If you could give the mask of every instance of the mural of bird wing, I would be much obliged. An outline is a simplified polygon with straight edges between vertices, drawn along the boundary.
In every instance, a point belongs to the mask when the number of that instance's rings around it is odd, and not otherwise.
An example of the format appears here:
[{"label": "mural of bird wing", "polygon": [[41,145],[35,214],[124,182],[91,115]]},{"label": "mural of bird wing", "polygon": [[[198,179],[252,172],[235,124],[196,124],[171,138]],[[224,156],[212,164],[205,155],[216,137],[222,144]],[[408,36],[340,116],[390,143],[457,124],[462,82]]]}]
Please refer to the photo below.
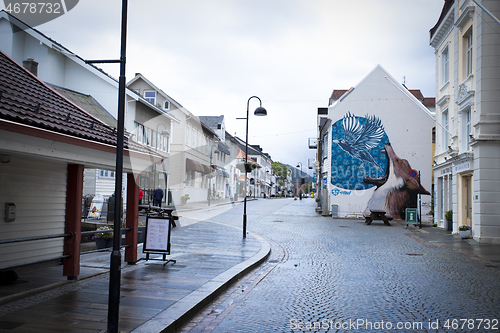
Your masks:
[{"label": "mural of bird wing", "polygon": [[380,119],[373,115],[369,116],[368,115],[365,117],[366,121],[361,132],[357,139],[353,144],[357,149],[365,150],[366,151],[376,147],[378,145],[384,134],[384,129]]},{"label": "mural of bird wing", "polygon": [[360,135],[362,135],[363,129],[362,125],[356,117],[348,112],[344,117],[342,121],[342,125],[344,134],[343,140],[344,140],[346,144],[351,145],[355,144],[359,139]]}]

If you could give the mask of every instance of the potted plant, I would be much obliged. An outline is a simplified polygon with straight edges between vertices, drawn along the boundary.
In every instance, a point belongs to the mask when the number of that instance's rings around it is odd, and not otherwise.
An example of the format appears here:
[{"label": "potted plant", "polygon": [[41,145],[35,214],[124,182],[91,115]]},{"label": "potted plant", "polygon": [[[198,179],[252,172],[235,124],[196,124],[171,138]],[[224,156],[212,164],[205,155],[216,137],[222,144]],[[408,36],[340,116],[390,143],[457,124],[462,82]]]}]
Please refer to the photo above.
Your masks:
[{"label": "potted plant", "polygon": [[[107,232],[105,233],[101,232],[97,232],[92,239],[95,240],[96,244],[96,249],[101,249],[105,248],[112,247],[113,233],[114,232]],[[111,229],[108,225],[97,228],[96,231],[112,230]]]},{"label": "potted plant", "polygon": [[446,227],[446,228],[448,231],[452,231],[452,226],[453,212],[454,211],[450,210],[445,213]]},{"label": "potted plant", "polygon": [[471,234],[471,227],[467,225],[461,225],[459,228],[459,234],[462,239],[469,238],[470,238]]},{"label": "potted plant", "polygon": [[189,194],[184,194],[186,195],[181,196],[181,202],[182,204],[186,204],[189,199],[190,199]]},{"label": "potted plant", "polygon": [[146,231],[146,222],[144,221],[140,221],[138,225],[138,233],[137,242],[140,243],[144,243],[145,239]]}]

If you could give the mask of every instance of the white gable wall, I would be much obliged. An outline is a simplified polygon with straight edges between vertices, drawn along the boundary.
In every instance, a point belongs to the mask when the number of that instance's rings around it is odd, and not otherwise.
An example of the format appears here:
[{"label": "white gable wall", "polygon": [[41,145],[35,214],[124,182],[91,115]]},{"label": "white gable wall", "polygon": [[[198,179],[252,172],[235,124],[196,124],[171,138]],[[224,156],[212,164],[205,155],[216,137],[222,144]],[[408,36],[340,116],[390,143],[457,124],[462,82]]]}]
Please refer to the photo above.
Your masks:
[{"label": "white gable wall", "polygon": [[[52,44],[49,40],[44,37],[40,36],[40,39],[34,37],[25,31],[12,32],[11,24],[5,19],[0,17],[0,32],[2,37],[0,41],[0,49],[21,65],[29,58],[33,58],[38,64],[38,76],[42,81],[86,94],[91,95],[109,112],[116,118],[118,105],[118,82],[115,81],[91,66],[87,66],[82,60],[71,54],[66,55],[60,52],[67,52]],[[131,127],[126,130],[132,131]]]},{"label": "white gable wall", "polygon": [[[421,182],[426,190],[431,191],[432,139],[432,129],[434,122],[423,106],[416,104],[420,102],[402,91],[403,87],[399,84],[394,82],[392,77],[378,65],[354,90],[341,101],[338,101],[329,108],[329,117],[333,124],[349,112],[359,117],[364,117],[368,115],[375,115],[381,120],[386,133],[397,156],[408,161],[412,168],[421,172]],[[337,204],[339,216],[361,216],[375,188],[359,191],[348,191],[343,194],[332,195],[332,190],[336,188],[331,183],[330,156],[326,161],[325,166],[328,170],[328,188],[330,204]],[[430,196],[424,194],[422,198],[425,205],[422,209],[423,216],[429,210]],[[331,155],[331,129],[331,125],[328,130],[329,134],[328,151]],[[342,192],[346,190],[339,188]]]}]

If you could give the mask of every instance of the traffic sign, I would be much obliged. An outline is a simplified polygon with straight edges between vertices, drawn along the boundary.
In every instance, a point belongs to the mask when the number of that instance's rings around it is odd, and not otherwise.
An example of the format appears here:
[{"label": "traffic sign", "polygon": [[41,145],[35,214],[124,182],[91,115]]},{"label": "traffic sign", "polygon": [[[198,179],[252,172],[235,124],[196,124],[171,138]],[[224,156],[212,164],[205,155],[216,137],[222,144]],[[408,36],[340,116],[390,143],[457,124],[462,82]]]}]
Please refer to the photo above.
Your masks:
[{"label": "traffic sign", "polygon": [[413,168],[410,172],[410,175],[412,178],[416,178],[418,174],[418,172],[414,169]]}]

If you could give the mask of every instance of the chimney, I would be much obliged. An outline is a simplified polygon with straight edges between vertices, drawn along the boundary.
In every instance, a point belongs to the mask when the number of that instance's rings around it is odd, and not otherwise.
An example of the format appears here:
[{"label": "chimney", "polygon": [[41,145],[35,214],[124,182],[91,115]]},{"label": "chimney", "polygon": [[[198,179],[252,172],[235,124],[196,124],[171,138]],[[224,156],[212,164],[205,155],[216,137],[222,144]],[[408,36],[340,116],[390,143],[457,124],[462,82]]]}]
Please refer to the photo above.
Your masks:
[{"label": "chimney", "polygon": [[38,63],[32,58],[27,58],[27,60],[23,61],[23,67],[30,71],[30,72],[36,76],[37,76],[38,72]]}]

